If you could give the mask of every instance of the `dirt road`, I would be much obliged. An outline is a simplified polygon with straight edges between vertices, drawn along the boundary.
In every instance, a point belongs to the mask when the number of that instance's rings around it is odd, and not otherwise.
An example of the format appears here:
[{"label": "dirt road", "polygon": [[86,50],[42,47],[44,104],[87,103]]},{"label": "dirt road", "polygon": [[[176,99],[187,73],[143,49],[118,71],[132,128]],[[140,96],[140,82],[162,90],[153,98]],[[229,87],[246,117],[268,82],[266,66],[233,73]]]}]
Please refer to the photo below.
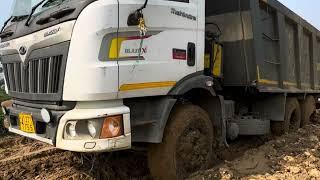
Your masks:
[{"label": "dirt road", "polygon": [[[58,150],[48,145],[23,138],[15,136],[15,137],[0,138],[0,179],[152,179],[149,174],[146,158],[144,153],[140,153],[128,151],[97,155],[86,155]],[[210,170],[198,172],[189,177],[193,180],[214,179],[320,179],[320,124],[315,125],[311,125],[294,133],[277,138],[272,139],[259,137],[243,138],[231,144],[229,149],[220,153],[221,162],[217,166]]]}]

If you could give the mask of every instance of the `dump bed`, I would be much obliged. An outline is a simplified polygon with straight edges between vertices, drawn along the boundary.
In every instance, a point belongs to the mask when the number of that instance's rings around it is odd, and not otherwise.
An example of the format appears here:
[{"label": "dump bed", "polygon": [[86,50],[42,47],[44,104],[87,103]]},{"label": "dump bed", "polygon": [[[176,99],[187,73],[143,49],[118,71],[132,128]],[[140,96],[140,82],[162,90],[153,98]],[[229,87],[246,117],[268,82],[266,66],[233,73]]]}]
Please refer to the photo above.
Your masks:
[{"label": "dump bed", "polygon": [[218,0],[214,1],[207,1],[206,8],[206,23],[214,22],[219,25],[222,31],[222,35],[220,39],[224,46],[224,80],[225,86],[257,86],[261,92],[318,92],[320,89],[320,32],[310,24],[276,0]]}]

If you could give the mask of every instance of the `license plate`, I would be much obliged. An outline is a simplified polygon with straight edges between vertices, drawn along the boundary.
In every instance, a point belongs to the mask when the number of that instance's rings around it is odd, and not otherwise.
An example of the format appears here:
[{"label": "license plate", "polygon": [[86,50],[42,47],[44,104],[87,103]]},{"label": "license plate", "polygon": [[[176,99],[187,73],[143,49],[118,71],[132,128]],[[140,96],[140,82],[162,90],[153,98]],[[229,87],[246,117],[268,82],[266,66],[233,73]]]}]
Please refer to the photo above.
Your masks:
[{"label": "license plate", "polygon": [[28,114],[20,113],[19,116],[20,126],[20,130],[28,133],[35,133],[35,129],[32,117],[32,115]]}]

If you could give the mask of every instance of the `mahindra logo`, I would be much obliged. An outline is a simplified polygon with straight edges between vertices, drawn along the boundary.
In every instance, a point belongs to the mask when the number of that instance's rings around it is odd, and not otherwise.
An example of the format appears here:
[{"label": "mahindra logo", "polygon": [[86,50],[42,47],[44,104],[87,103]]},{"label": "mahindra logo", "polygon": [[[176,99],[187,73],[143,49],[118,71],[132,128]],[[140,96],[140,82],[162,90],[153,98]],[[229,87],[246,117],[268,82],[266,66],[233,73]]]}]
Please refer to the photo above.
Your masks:
[{"label": "mahindra logo", "polygon": [[46,37],[56,34],[60,31],[60,27],[57,28],[44,33],[44,37]]},{"label": "mahindra logo", "polygon": [[23,46],[19,48],[19,51],[20,55],[25,55],[27,51],[27,48],[24,46]]}]

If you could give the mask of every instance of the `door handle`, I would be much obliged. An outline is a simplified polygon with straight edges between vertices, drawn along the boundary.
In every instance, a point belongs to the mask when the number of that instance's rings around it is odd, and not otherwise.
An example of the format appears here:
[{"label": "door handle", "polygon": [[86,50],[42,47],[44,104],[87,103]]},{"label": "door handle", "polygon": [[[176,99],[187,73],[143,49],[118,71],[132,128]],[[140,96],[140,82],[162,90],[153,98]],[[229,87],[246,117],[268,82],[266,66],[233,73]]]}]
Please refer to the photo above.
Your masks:
[{"label": "door handle", "polygon": [[188,66],[195,66],[196,52],[195,43],[190,42],[188,43],[187,52],[187,62]]}]

